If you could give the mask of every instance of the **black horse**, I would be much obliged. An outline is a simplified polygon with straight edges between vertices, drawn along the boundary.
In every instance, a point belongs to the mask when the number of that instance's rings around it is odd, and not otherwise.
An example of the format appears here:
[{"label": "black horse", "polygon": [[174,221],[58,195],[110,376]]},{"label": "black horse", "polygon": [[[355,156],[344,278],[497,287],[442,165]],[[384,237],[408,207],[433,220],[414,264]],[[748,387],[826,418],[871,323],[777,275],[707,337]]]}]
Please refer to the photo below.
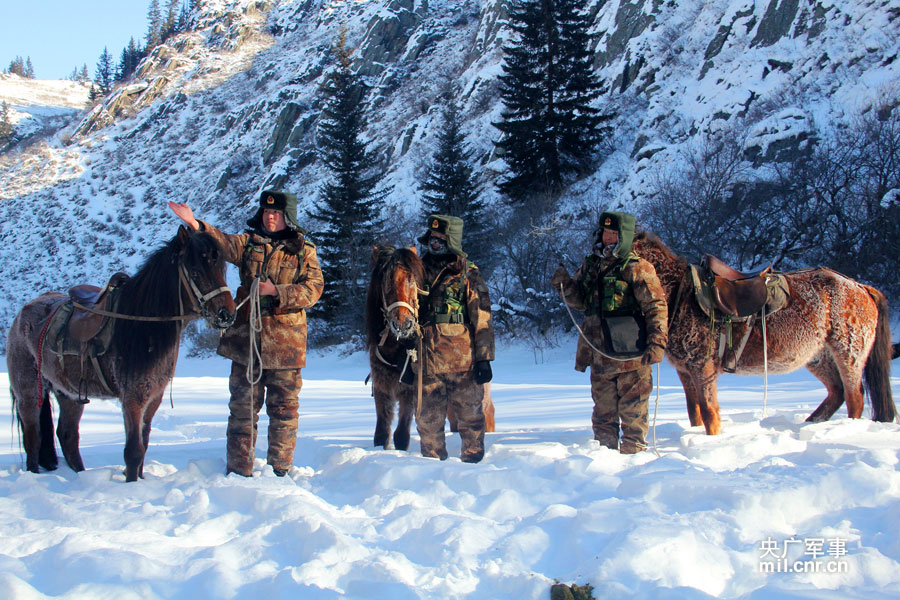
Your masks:
[{"label": "black horse", "polygon": [[153,417],[159,406],[166,386],[173,376],[181,332],[186,321],[203,316],[210,326],[223,330],[233,323],[236,307],[225,280],[225,267],[218,245],[209,234],[191,232],[182,226],[175,237],[151,256],[133,277],[127,278],[117,287],[113,328],[108,351],[97,357],[98,368],[84,368],[82,356],[56,356],[44,343],[51,317],[68,301],[70,296],[56,292],[48,292],[26,304],[16,317],[8,333],[7,360],[12,399],[21,428],[28,470],[37,473],[40,466],[52,471],[58,465],[48,391],[53,391],[59,406],[57,435],[67,464],[75,471],[85,470],[79,449],[79,425],[86,397],[118,397],[122,406],[126,436],[124,455],[126,481],[134,481],[141,477]]}]

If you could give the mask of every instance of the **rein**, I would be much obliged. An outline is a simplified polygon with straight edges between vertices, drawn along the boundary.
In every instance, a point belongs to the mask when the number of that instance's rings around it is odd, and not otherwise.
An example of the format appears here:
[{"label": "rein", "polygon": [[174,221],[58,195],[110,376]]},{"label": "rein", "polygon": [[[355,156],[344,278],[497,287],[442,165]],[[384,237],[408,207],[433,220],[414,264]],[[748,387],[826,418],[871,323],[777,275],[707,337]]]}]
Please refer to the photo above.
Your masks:
[{"label": "rein", "polygon": [[205,294],[201,292],[196,284],[187,274],[184,265],[179,262],[179,278],[181,285],[189,291],[192,303],[192,313],[172,316],[149,316],[131,315],[104,310],[86,306],[74,301],[72,303],[74,307],[91,313],[116,319],[149,322],[164,322],[193,320],[198,315],[203,315],[208,301],[217,296],[231,290],[226,286],[218,287]]}]

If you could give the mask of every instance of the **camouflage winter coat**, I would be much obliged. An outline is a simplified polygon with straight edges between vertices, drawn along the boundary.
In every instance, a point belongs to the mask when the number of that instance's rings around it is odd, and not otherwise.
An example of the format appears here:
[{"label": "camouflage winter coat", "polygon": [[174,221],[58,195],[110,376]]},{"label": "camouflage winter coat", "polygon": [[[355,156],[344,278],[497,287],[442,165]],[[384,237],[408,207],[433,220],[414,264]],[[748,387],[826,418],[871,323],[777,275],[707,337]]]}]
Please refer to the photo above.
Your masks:
[{"label": "camouflage winter coat", "polygon": [[[633,254],[619,273],[619,277],[629,288],[636,306],[634,312],[642,314],[645,320],[647,344],[655,344],[665,347],[667,343],[667,326],[668,310],[664,293],[653,266],[645,260]],[[564,286],[564,301],[571,307],[587,313],[581,327],[585,335],[595,347],[605,350],[605,343],[602,325],[603,311],[601,307],[603,292],[597,288],[602,285],[604,270],[608,275],[615,262],[622,261],[619,257],[603,258],[590,255],[574,275]],[[636,370],[642,366],[640,358],[623,362],[609,359],[593,351],[583,337],[579,336],[576,355],[576,370],[583,371],[590,365],[596,373],[618,373]]]},{"label": "camouflage winter coat", "polygon": [[424,260],[426,284],[429,294],[421,300],[420,320],[422,324],[425,376],[465,372],[472,369],[474,362],[494,359],[494,337],[488,288],[476,266],[462,258],[448,262],[426,255]]},{"label": "camouflage winter coat", "polygon": [[[225,260],[239,267],[240,286],[234,299],[239,303],[247,297],[254,278],[262,273],[277,286],[277,296],[261,296],[262,326],[260,347],[263,369],[292,369],[305,367],[306,359],[307,326],[305,310],[315,304],[321,295],[324,287],[323,278],[314,245],[306,241],[301,234],[287,240],[273,240],[256,233],[226,234],[201,220],[201,229],[213,235],[223,249]],[[247,364],[249,355],[249,303],[245,303],[239,311],[234,325],[225,331],[219,343],[217,353],[240,364]]]}]

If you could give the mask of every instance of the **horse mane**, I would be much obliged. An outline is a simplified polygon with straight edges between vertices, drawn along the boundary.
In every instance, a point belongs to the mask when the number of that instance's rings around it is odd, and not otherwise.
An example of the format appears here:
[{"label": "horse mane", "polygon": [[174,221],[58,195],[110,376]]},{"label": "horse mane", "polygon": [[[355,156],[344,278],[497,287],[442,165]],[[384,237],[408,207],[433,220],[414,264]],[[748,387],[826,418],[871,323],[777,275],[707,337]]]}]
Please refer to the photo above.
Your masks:
[{"label": "horse mane", "polygon": [[670,248],[655,234],[649,231],[641,230],[636,233],[634,237],[633,244],[642,245],[658,251],[664,255],[666,259],[683,263],[688,261]]},{"label": "horse mane", "polygon": [[370,280],[368,288],[365,313],[367,337],[367,347],[376,345],[382,332],[384,321],[382,310],[383,306],[381,291],[384,278],[394,272],[397,267],[403,267],[410,271],[414,279],[420,287],[424,284],[424,266],[418,255],[409,248],[397,248],[388,244],[380,244],[374,249]]},{"label": "horse mane", "polygon": [[[218,257],[216,268],[225,269],[216,241],[207,233],[191,233],[183,242],[177,234],[163,246],[152,253],[136,273],[118,288],[116,311],[122,314],[142,316],[175,316],[181,314],[179,300],[182,292],[178,271],[179,257],[182,252],[188,257],[198,257],[207,252]],[[120,382],[145,376],[178,344],[182,322],[175,321],[149,322],[120,319],[115,322],[111,343],[118,358],[118,371]],[[188,304],[181,307],[185,312],[191,308]]]}]

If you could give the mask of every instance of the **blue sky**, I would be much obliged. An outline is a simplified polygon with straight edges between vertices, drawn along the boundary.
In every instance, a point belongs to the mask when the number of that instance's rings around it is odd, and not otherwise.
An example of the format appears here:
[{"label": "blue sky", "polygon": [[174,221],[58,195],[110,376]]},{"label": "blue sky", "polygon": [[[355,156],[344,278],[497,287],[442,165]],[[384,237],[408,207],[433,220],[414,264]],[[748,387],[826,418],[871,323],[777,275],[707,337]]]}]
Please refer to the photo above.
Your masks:
[{"label": "blue sky", "polygon": [[[5,71],[16,56],[30,57],[38,79],[63,79],[68,77],[76,66],[86,65],[92,77],[102,49],[107,47],[117,65],[122,51],[131,37],[143,45],[147,27],[147,10],[150,0],[19,0],[2,2],[0,13],[0,71]],[[165,7],[164,0],[159,3]]]}]

